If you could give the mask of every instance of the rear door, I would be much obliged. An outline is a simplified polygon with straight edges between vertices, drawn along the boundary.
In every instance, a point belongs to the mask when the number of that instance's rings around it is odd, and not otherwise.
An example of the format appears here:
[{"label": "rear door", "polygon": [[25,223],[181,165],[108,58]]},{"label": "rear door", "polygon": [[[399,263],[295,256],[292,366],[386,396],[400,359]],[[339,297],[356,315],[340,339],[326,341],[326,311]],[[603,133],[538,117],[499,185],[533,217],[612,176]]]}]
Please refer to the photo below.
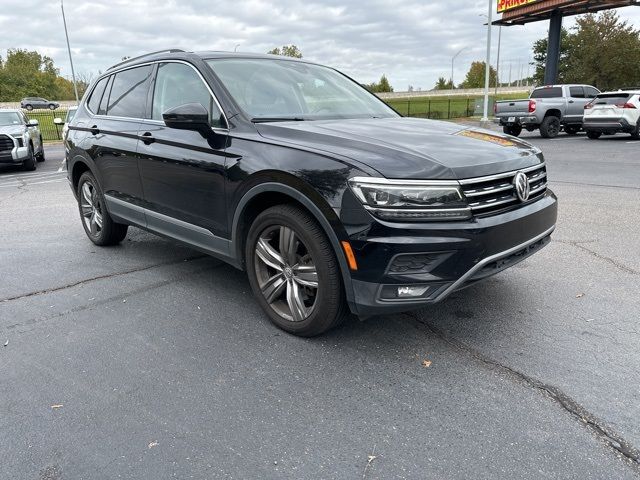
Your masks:
[{"label": "rear door", "polygon": [[[200,246],[209,251],[222,250],[224,242],[219,242],[219,237],[226,237],[228,233],[224,188],[225,182],[225,150],[228,132],[225,118],[211,90],[195,67],[185,62],[169,61],[158,64],[152,88],[150,118],[141,124],[139,139],[140,167],[148,227],[156,231]],[[168,128],[163,122],[162,114],[175,107],[189,103],[199,103],[208,110],[212,135],[207,138],[195,131]]]},{"label": "rear door", "polygon": [[99,180],[106,199],[109,211],[113,214],[138,224],[145,224],[144,216],[140,208],[143,198],[143,194],[137,157],[138,135],[139,126],[146,114],[148,91],[153,65],[144,65],[120,71],[112,75],[105,88],[95,113],[86,126],[90,148],[86,148],[91,154],[98,170]]},{"label": "rear door", "polygon": [[584,106],[591,101],[591,98],[587,98],[585,90],[583,86],[570,86],[568,89],[567,108],[564,120],[567,123],[581,123],[584,113]]}]

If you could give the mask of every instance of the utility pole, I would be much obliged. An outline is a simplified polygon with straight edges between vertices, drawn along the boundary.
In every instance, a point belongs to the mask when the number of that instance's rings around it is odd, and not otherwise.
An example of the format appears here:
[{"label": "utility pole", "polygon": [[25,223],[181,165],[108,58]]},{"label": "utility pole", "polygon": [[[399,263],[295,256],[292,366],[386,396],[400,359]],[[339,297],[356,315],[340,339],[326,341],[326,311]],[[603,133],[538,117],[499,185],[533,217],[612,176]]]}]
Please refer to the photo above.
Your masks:
[{"label": "utility pole", "polygon": [[491,47],[491,36],[493,4],[493,0],[488,0],[488,11],[487,18],[488,16],[487,29],[487,45],[485,69],[485,82],[484,101],[483,116],[480,122],[487,123],[489,120],[488,116],[489,100],[490,67]]},{"label": "utility pole", "polygon": [[70,46],[65,14],[64,9],[63,0],[61,0],[61,7],[64,27],[68,52],[71,68],[74,88],[76,100],[77,103],[79,103],[79,98],[76,79],[75,74],[71,51]]}]

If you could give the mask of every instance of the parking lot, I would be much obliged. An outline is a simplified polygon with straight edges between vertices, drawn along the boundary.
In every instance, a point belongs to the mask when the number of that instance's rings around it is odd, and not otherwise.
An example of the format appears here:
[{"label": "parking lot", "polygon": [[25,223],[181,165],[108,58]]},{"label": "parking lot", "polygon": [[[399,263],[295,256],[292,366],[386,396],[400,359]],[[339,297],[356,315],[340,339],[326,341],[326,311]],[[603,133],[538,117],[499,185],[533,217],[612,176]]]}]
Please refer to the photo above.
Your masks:
[{"label": "parking lot", "polygon": [[559,223],[551,244],[528,260],[480,284],[454,294],[443,303],[408,314],[349,321],[344,327],[312,340],[293,337],[273,327],[254,300],[244,274],[212,258],[133,228],[121,246],[99,249],[86,238],[62,167],[63,145],[47,146],[47,160],[35,173],[3,168],[0,178],[0,479],[181,478],[396,479],[505,478],[621,479],[640,478],[640,143],[623,134],[591,141],[583,135],[546,140],[525,132],[522,136],[545,150],[551,187],[560,199]]}]

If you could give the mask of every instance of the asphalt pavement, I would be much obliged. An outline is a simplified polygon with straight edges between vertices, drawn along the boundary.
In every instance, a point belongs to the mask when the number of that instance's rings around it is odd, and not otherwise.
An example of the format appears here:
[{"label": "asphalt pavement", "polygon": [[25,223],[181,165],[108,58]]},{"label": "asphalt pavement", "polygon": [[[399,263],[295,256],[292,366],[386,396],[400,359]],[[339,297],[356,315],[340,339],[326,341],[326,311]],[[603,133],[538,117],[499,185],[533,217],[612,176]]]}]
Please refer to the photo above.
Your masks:
[{"label": "asphalt pavement", "polygon": [[0,168],[0,479],[404,479],[640,479],[640,210],[640,144],[623,135],[592,141],[583,135],[545,140],[527,132],[523,136],[545,150],[551,184],[560,201],[559,223],[551,244],[521,264],[421,311],[360,321],[352,318],[344,327],[316,339],[299,339],[274,328],[253,300],[245,274],[210,257],[133,228],[121,246],[96,248],[86,237],[62,167],[63,146],[47,146],[47,160],[35,173]]}]

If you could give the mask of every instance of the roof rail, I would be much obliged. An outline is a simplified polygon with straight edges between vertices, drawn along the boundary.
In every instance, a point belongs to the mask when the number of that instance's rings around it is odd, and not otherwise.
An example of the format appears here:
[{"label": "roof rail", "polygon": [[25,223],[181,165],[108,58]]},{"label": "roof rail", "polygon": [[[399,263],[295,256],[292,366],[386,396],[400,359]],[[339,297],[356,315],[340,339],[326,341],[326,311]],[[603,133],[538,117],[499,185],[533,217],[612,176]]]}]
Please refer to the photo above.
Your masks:
[{"label": "roof rail", "polygon": [[181,49],[164,49],[157,51],[148,53],[138,56],[124,60],[108,68],[107,71],[109,71],[113,69],[129,62],[143,58],[149,56],[162,53],[171,53],[186,52]]}]

